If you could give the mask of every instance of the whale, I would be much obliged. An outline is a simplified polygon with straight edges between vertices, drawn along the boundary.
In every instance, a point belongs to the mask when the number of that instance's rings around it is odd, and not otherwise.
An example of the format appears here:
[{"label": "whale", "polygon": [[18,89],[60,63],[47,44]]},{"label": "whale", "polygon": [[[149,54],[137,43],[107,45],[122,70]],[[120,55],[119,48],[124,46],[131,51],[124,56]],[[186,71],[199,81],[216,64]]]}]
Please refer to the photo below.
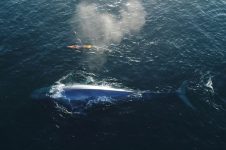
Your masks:
[{"label": "whale", "polygon": [[179,89],[174,92],[169,92],[163,93],[159,92],[143,91],[129,89],[125,89],[115,88],[109,86],[95,85],[89,85],[81,84],[67,85],[61,84],[63,85],[57,85],[50,87],[46,87],[35,90],[31,95],[32,99],[41,101],[45,101],[50,100],[55,102],[58,104],[60,104],[69,109],[73,112],[74,110],[83,109],[87,108],[88,105],[95,103],[95,104],[112,103],[118,103],[131,100],[139,100],[141,99],[156,100],[164,98],[173,99],[178,98],[185,104],[192,109],[196,109],[195,108],[191,103],[187,97],[186,94],[186,87],[187,83],[183,82]]}]

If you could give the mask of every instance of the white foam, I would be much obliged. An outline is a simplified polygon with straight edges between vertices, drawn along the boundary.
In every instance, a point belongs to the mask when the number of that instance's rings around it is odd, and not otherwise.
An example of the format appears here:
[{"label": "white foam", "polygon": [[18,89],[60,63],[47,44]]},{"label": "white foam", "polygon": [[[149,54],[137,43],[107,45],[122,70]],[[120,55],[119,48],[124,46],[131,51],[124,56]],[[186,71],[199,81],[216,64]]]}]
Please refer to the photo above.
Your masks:
[{"label": "white foam", "polygon": [[209,88],[210,89],[212,93],[214,93],[213,82],[212,83],[212,79],[211,76],[208,80],[208,81],[205,86]]},{"label": "white foam", "polygon": [[64,92],[65,85],[60,83],[61,84],[59,84],[52,86],[49,93],[50,93],[50,97],[56,99],[65,97],[62,95],[63,90]]}]

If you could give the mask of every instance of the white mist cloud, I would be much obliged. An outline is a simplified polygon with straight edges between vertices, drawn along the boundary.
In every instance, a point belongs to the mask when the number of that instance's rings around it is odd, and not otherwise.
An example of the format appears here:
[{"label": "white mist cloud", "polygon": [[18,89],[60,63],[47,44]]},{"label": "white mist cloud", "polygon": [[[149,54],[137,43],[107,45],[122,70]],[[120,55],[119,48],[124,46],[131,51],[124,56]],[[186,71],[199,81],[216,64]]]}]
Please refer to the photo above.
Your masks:
[{"label": "white mist cloud", "polygon": [[80,31],[84,38],[87,38],[92,41],[92,43],[98,46],[108,45],[111,43],[120,43],[123,37],[128,34],[128,35],[138,31],[142,28],[145,23],[146,12],[145,11],[140,0],[127,0],[125,4],[120,8],[119,13],[118,15],[109,13],[110,12],[100,12],[100,10],[98,10],[98,5],[94,3],[81,2],[77,7],[77,13],[79,21],[80,27],[81,27]]}]

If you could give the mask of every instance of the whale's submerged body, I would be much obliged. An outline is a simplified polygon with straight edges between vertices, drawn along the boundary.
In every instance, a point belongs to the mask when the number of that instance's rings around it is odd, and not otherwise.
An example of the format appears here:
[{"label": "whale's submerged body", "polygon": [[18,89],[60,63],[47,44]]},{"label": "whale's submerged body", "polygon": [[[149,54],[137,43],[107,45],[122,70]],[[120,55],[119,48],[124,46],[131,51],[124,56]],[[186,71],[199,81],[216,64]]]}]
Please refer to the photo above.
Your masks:
[{"label": "whale's submerged body", "polygon": [[33,99],[42,100],[52,100],[61,104],[68,107],[69,106],[71,110],[73,110],[77,108],[85,107],[92,102],[98,103],[109,102],[109,103],[116,102],[121,102],[125,100],[132,99],[142,99],[140,98],[151,99],[172,98],[178,98],[182,100],[185,104],[192,108],[194,108],[185,95],[185,83],[183,83],[181,87],[175,92],[171,93],[159,93],[147,91],[138,91],[126,89],[119,89],[106,86],[86,85],[82,85],[80,84],[68,86],[64,85],[53,86],[48,88],[42,88],[37,90],[32,93],[32,97]]}]

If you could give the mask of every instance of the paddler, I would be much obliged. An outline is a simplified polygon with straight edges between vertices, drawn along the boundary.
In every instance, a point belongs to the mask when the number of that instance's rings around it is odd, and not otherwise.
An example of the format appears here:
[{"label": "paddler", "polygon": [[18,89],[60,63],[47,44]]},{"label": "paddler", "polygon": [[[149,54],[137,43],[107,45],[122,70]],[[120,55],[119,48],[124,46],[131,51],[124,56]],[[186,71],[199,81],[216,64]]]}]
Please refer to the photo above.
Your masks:
[{"label": "paddler", "polygon": [[67,46],[67,48],[74,49],[89,49],[94,48],[94,46],[89,44],[85,45],[73,45]]}]

